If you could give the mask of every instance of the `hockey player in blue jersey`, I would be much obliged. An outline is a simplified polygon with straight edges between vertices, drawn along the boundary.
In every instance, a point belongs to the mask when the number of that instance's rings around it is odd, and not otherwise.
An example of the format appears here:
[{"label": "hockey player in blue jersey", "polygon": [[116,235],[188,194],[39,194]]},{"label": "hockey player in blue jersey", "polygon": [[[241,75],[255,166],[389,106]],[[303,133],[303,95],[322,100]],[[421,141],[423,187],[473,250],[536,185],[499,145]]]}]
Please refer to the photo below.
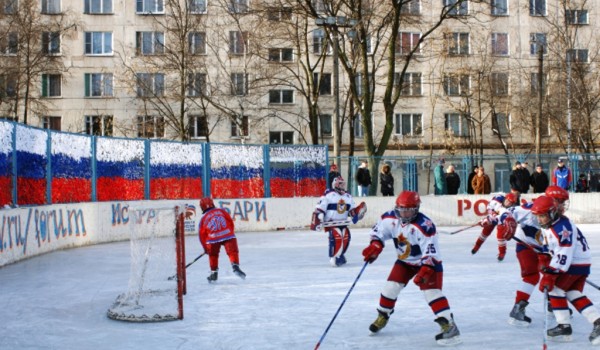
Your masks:
[{"label": "hockey player in blue jersey", "polygon": [[441,332],[434,337],[439,345],[452,345],[460,343],[460,333],[454,321],[448,301],[442,292],[443,276],[443,269],[435,223],[430,218],[419,212],[420,202],[420,197],[417,192],[409,191],[402,191],[396,200],[394,209],[383,214],[370,233],[371,242],[363,251],[364,260],[371,263],[376,260],[383,249],[385,240],[393,240],[398,257],[393,266],[386,283],[381,293],[377,319],[369,327],[371,332],[376,333],[386,326],[390,316],[393,312],[398,296],[411,279],[423,292],[426,300],[435,316],[435,322],[441,326]]}]

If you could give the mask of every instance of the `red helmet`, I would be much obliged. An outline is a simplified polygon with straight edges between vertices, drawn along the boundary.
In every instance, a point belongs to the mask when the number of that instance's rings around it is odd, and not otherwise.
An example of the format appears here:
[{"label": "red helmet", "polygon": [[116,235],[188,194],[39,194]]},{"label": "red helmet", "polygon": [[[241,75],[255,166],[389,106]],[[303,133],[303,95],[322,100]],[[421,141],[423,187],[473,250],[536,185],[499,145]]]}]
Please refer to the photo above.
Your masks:
[{"label": "red helmet", "polygon": [[560,201],[565,201],[569,199],[569,192],[561,187],[552,185],[546,188],[545,192],[545,196],[550,197],[556,199]]},{"label": "red helmet", "polygon": [[[511,192],[507,194],[506,193],[505,198],[503,204],[504,207],[511,207],[519,204],[519,198],[520,196],[518,192]],[[510,204],[506,203],[507,201],[511,203]]]},{"label": "red helmet", "polygon": [[200,200],[200,206],[203,213],[207,211],[208,209],[213,208],[215,207],[214,203],[212,199],[208,197],[205,197]]},{"label": "red helmet", "polygon": [[544,224],[539,224],[544,228],[548,228],[555,218],[557,213],[557,206],[555,201],[553,198],[546,196],[539,196],[534,202],[531,211],[534,215],[545,215],[547,214],[549,218],[548,222]]},{"label": "red helmet", "polygon": [[[420,203],[421,203],[419,193],[412,191],[402,191],[398,196],[396,200],[396,205],[394,210],[397,217],[404,223],[412,222],[416,217],[419,211]],[[412,214],[407,217],[400,215],[404,212],[409,212]]]}]

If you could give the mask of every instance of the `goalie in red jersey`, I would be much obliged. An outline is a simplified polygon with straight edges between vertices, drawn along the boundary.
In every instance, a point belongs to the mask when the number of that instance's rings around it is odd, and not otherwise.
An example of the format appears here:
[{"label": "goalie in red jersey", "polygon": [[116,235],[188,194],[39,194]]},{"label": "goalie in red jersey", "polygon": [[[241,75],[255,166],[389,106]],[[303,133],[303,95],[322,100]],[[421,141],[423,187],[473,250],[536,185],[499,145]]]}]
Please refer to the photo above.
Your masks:
[{"label": "goalie in red jersey", "polygon": [[203,214],[200,220],[199,227],[199,235],[200,241],[205,251],[209,257],[209,264],[211,272],[207,278],[210,284],[218,279],[218,271],[219,255],[221,247],[223,245],[232,265],[233,273],[245,280],[246,274],[239,268],[239,252],[234,230],[234,222],[228,212],[220,208],[216,208],[212,199],[207,197],[200,200],[200,204]]}]

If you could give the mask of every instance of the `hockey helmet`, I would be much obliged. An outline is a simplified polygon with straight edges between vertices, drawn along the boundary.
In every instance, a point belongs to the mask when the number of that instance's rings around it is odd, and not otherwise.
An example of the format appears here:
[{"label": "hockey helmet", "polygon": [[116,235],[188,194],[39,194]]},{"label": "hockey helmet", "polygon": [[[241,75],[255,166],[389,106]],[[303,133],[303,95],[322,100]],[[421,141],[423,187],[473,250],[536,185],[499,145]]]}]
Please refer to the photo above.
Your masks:
[{"label": "hockey helmet", "polygon": [[504,207],[509,208],[515,206],[519,204],[520,197],[520,193],[518,192],[511,192],[507,194],[506,193],[505,198],[503,204]]},{"label": "hockey helmet", "polygon": [[332,182],[332,188],[337,192],[341,194],[346,191],[346,183],[342,176],[338,176],[337,178],[336,176]]},{"label": "hockey helmet", "polygon": [[545,194],[548,197],[552,198],[556,201],[558,210],[560,214],[564,213],[569,207],[570,202],[569,201],[569,192],[563,188],[559,186],[552,185],[547,187]]},{"label": "hockey helmet", "polygon": [[404,223],[412,222],[416,217],[418,213],[421,202],[420,197],[418,193],[413,191],[402,191],[398,196],[396,200],[395,205],[394,211],[396,216]]},{"label": "hockey helmet", "polygon": [[200,200],[200,206],[203,213],[207,211],[207,210],[215,207],[214,203],[212,199],[213,198],[205,197]]},{"label": "hockey helmet", "polygon": [[538,222],[542,228],[549,228],[551,224],[557,216],[557,206],[555,201],[553,198],[546,196],[536,198],[531,208],[531,212],[538,217]]}]

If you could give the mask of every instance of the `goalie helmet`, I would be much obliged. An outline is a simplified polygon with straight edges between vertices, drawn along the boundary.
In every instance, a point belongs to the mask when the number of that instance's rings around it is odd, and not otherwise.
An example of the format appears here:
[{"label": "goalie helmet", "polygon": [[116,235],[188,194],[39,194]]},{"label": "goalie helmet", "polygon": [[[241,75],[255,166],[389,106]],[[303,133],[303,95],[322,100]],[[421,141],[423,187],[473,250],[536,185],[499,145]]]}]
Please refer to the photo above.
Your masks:
[{"label": "goalie helmet", "polygon": [[214,203],[212,199],[208,197],[205,197],[200,200],[200,206],[203,213],[207,211],[207,210],[215,207]]},{"label": "goalie helmet", "polygon": [[408,223],[413,221],[416,217],[419,211],[420,205],[421,204],[420,197],[418,193],[413,191],[402,191],[398,196],[396,200],[396,205],[394,209],[395,215],[404,223]]},{"label": "goalie helmet", "polygon": [[[546,196],[539,196],[534,202],[531,208],[531,212],[538,217],[538,221],[541,227],[546,229],[556,220],[558,210],[557,205],[554,199],[550,197]],[[547,214],[548,220],[544,222],[540,221],[540,216],[545,216]]]},{"label": "goalie helmet", "polygon": [[332,182],[332,188],[337,192],[341,194],[345,192],[346,188],[346,184],[345,181],[342,176],[337,176]]}]

